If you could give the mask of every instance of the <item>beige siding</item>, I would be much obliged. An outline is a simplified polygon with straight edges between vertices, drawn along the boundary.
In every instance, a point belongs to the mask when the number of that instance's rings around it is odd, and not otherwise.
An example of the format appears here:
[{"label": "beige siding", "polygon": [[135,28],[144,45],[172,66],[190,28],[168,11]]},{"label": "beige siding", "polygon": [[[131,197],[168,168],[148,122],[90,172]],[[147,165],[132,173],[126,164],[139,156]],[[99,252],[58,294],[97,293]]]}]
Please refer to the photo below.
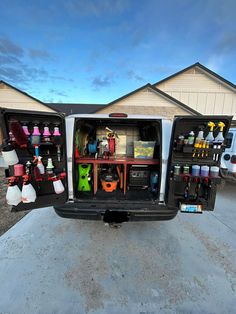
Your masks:
[{"label": "beige siding", "polygon": [[189,115],[190,113],[184,110],[174,103],[160,95],[156,93],[148,88],[142,90],[107,107],[100,110],[97,113],[123,112],[129,114],[136,114],[155,115],[167,117],[172,119],[176,115]]},{"label": "beige siding", "polygon": [[156,87],[160,89],[192,108],[203,114],[219,114],[234,115],[234,119],[236,119],[236,92],[229,86],[206,73],[202,70],[196,67],[178,75],[162,83],[156,85]]},{"label": "beige siding", "polygon": [[22,110],[42,111],[47,112],[56,112],[52,109],[51,109],[37,101],[28,96],[23,94],[12,88],[2,83],[0,83],[0,107],[7,108]]}]

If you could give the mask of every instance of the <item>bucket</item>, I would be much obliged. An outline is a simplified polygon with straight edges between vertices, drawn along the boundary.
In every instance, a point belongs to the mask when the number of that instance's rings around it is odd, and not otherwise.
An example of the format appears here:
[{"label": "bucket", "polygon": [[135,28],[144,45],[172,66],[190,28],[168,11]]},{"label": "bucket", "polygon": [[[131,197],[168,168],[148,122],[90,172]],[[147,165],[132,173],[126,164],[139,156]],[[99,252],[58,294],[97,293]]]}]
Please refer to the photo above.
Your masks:
[{"label": "bucket", "polygon": [[201,176],[205,177],[209,176],[209,166],[201,166]]},{"label": "bucket", "polygon": [[218,177],[219,175],[219,167],[215,166],[212,166],[210,169],[210,176],[213,177]]},{"label": "bucket", "polygon": [[199,176],[200,172],[200,166],[198,165],[193,165],[192,168],[192,176]]}]

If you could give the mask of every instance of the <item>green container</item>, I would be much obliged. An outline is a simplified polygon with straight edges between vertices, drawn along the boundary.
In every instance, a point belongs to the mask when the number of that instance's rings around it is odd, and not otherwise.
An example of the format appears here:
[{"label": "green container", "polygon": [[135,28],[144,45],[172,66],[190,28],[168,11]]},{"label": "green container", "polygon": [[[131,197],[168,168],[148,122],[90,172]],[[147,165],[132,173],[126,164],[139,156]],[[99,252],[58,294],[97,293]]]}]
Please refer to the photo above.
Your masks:
[{"label": "green container", "polygon": [[92,190],[92,189],[91,185],[89,181],[90,181],[90,174],[92,167],[92,165],[90,164],[79,164],[78,167],[78,173],[79,177],[78,184],[78,191],[84,191],[88,192]]}]

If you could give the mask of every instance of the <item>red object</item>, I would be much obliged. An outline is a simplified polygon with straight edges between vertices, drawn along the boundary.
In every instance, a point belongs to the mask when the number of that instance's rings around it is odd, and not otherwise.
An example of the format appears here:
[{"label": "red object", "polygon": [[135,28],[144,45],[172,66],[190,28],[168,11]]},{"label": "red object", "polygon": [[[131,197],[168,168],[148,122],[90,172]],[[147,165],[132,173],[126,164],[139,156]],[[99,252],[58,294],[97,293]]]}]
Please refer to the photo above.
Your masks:
[{"label": "red object", "polygon": [[23,164],[18,164],[14,165],[14,175],[17,176],[23,176],[24,174],[24,168]]},{"label": "red object", "polygon": [[79,152],[78,147],[75,147],[75,158],[79,158]]},{"label": "red object", "polygon": [[28,139],[22,127],[18,121],[13,121],[11,122],[10,123],[10,130],[15,138],[16,143],[20,146],[23,147],[27,147]]},{"label": "red object", "polygon": [[38,167],[34,167],[34,175],[35,181],[37,181],[38,182],[43,180],[42,175],[41,177],[40,171]]},{"label": "red object", "polygon": [[128,117],[128,114],[124,113],[111,113],[110,112],[109,117],[121,117],[125,118]]},{"label": "red object", "polygon": [[109,137],[108,140],[108,147],[111,154],[114,154],[115,152],[115,138],[113,137]]}]

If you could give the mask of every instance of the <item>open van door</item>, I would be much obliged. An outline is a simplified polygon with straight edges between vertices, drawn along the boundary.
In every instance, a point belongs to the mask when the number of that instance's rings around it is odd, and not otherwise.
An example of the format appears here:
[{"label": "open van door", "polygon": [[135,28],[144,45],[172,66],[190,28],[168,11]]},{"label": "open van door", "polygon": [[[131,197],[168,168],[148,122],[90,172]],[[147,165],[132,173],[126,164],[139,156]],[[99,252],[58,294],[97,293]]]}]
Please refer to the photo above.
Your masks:
[{"label": "open van door", "polygon": [[[8,188],[13,185],[14,189],[9,189],[8,192],[16,191],[16,193],[21,193],[21,201],[9,201],[8,204],[13,205],[12,210],[17,211],[25,210],[64,204],[68,198],[67,169],[66,139],[65,116],[59,113],[39,112],[32,111],[16,110],[0,108],[0,122],[3,133],[3,138],[2,153],[7,162],[6,177],[8,181]],[[15,151],[15,155],[11,154],[16,160],[9,159],[9,152]],[[27,198],[27,192],[32,196]]]},{"label": "open van door", "polygon": [[173,122],[172,134],[170,142],[168,166],[166,181],[166,185],[165,202],[169,208],[178,208],[184,212],[200,213],[204,210],[214,210],[217,185],[221,180],[219,173],[221,155],[225,148],[225,141],[230,125],[232,118],[231,116],[176,116]]}]

